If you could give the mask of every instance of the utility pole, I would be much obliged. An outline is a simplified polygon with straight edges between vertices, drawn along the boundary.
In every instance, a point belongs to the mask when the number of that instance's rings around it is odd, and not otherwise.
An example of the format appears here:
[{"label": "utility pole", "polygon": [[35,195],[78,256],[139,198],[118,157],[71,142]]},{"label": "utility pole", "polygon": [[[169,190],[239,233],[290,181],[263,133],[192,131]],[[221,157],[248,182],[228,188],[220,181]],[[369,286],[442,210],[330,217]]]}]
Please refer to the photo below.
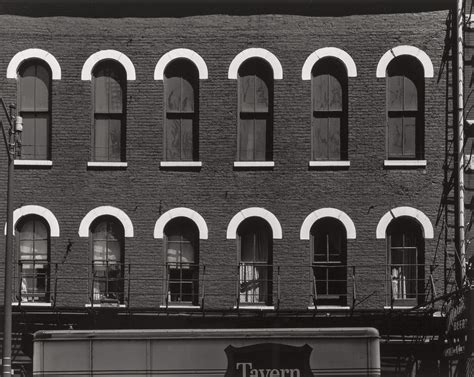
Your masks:
[{"label": "utility pole", "polygon": [[17,143],[17,138],[22,129],[22,121],[21,117],[14,117],[13,113],[16,109],[14,105],[10,105],[10,113],[8,112],[2,98],[0,100],[9,124],[9,136],[7,137],[3,124],[0,119],[0,126],[8,155],[7,198],[7,226],[5,256],[5,261],[4,304],[3,342],[2,368],[3,372],[3,377],[11,377],[12,373],[11,357],[12,351],[12,307],[11,296],[12,292],[13,248],[13,190],[14,184],[13,180],[14,176],[14,165]]}]

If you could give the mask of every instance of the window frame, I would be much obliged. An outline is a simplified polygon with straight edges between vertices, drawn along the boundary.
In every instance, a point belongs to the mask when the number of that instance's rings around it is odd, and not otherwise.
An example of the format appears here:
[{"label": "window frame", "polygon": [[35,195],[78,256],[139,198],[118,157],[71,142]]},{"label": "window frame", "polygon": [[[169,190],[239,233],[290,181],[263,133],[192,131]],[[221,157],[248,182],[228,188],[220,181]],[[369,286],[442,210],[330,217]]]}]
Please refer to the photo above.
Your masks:
[{"label": "window frame", "polygon": [[[250,307],[261,306],[272,307],[274,300],[273,294],[274,288],[273,275],[274,277],[273,250],[273,242],[272,229],[269,223],[264,219],[257,217],[249,217],[241,222],[237,229],[237,251],[238,273],[238,285],[239,287],[237,301],[239,306]],[[261,231],[266,233],[268,245],[266,260],[262,261],[255,260],[256,249],[255,245],[257,241],[254,239],[254,246],[253,251],[254,257],[252,261],[242,261],[242,255],[243,247],[242,242],[243,232],[252,234],[254,238],[257,236],[257,232],[248,231],[249,228],[260,228]],[[265,290],[263,295],[265,299],[256,301],[252,298],[250,301],[242,300],[242,296],[247,297],[249,292],[243,292],[242,287],[243,283],[248,283],[246,279],[242,280],[242,267],[244,267],[244,273],[246,276],[246,267],[252,268],[252,276],[259,275],[258,268],[262,268],[266,269],[264,278],[262,279]],[[254,293],[250,293],[250,296],[255,295],[255,290],[260,288],[249,289]],[[256,281],[260,280],[258,276]],[[259,290],[256,294],[259,295]]]},{"label": "window frame", "polygon": [[[164,162],[163,167],[169,166],[178,167],[179,165],[188,166],[198,166],[194,163],[199,161],[199,72],[197,67],[191,60],[184,58],[177,58],[168,63],[163,73],[163,146]],[[168,119],[173,119],[182,120],[187,119],[191,120],[191,159],[183,158],[182,123],[180,123],[180,156],[178,159],[168,156],[168,134],[169,130],[168,123]],[[170,77],[179,77],[182,89],[183,83],[186,78],[192,89],[193,99],[193,111],[168,110],[168,99],[169,95],[168,90],[170,69],[174,75]],[[180,105],[183,98],[180,95]]]},{"label": "window frame", "polygon": [[[18,115],[23,117],[23,131],[22,138],[24,137],[25,127],[25,119],[27,119],[26,114],[32,114],[35,118],[38,114],[46,116],[46,134],[45,138],[46,146],[46,154],[36,157],[37,152],[36,151],[37,148],[36,135],[34,144],[32,146],[34,150],[34,155],[25,158],[22,151],[22,147],[19,148],[19,154],[14,157],[19,159],[17,165],[44,165],[43,161],[51,161],[52,126],[52,87],[53,73],[50,66],[43,60],[35,57],[31,57],[21,62],[18,67],[17,82],[17,88],[16,92],[18,108]],[[48,106],[47,110],[35,111],[37,110],[22,110],[22,98],[21,83],[23,78],[22,71],[33,65],[36,67],[41,66],[48,73],[48,83],[47,87],[48,93],[47,106]],[[35,77],[38,77],[36,73]]]},{"label": "window frame", "polygon": [[[17,232],[17,238],[16,247],[18,267],[18,294],[18,302],[22,304],[47,304],[51,303],[52,296],[51,289],[51,230],[48,221],[40,216],[34,214],[30,214],[21,218],[17,223],[15,227]],[[33,252],[33,259],[23,259],[27,262],[23,263],[21,249],[23,240],[21,238],[22,228],[30,222],[33,222],[33,239],[26,241],[28,242],[32,242],[34,250],[36,241],[46,241],[46,256],[45,263],[37,263],[37,260],[41,261],[43,259],[37,259],[34,257],[38,254]],[[33,288],[32,292],[28,292],[27,282],[24,284],[23,264],[33,264],[32,275],[28,273],[29,279],[40,279],[39,275],[42,274],[36,272],[35,265],[47,265],[44,269],[44,292],[38,292]],[[44,226],[46,233],[46,239],[37,240],[34,236],[37,221]],[[28,263],[28,261],[32,261],[32,263]]]},{"label": "window frame", "polygon": [[[329,56],[318,60],[313,66],[311,70],[311,116],[310,120],[311,130],[311,159],[310,166],[334,166],[347,167],[349,162],[348,149],[348,76],[347,69],[344,63],[335,57]],[[330,159],[328,147],[327,157],[323,158],[316,156],[317,147],[315,141],[315,119],[325,119],[327,115],[328,123],[328,128],[331,127],[328,119],[335,118],[340,118],[339,141],[338,145],[339,149],[339,157]],[[338,81],[341,89],[341,110],[316,110],[315,107],[316,94],[315,89],[315,79],[318,75],[319,71],[326,75],[330,76]],[[328,93],[331,91],[328,87]],[[329,147],[329,142],[326,143]]]},{"label": "window frame", "polygon": [[[311,273],[310,292],[312,292],[313,302],[311,303],[320,306],[333,306],[346,307],[348,300],[348,286],[347,245],[347,230],[343,223],[337,219],[330,217],[323,217],[314,222],[310,230],[310,265]],[[337,265],[344,269],[342,273],[344,282],[339,283],[345,288],[340,294],[329,294],[329,288],[331,281],[328,273],[331,268],[338,268]],[[326,240],[326,260],[320,261],[316,261],[316,247],[317,235],[321,228],[324,233]],[[340,250],[338,260],[332,261],[330,259],[329,241],[330,231],[334,231],[333,235],[339,236]],[[316,268],[326,269],[326,277],[325,281],[326,289],[326,293],[322,294],[317,292]],[[336,285],[338,281],[332,282]]]},{"label": "window frame", "polygon": [[[388,226],[386,232],[387,243],[386,260],[386,283],[390,286],[386,288],[387,305],[392,306],[416,306],[424,301],[425,292],[424,292],[426,276],[425,267],[425,243],[421,227],[415,220],[409,217],[403,216],[392,220]],[[415,257],[415,292],[407,292],[406,276],[401,275],[396,275],[394,280],[393,269],[393,265],[401,265],[392,261],[393,249],[402,250],[415,249],[416,254]],[[404,243],[407,235],[412,236],[415,240],[415,246],[392,246],[392,242],[394,233],[402,235],[402,242]],[[394,291],[400,289],[400,281],[403,285],[401,295],[405,296],[410,295],[415,295],[415,298],[405,297],[394,297]],[[414,264],[406,264],[402,263],[402,266],[412,267]],[[398,287],[394,289],[394,282]],[[404,279],[400,280],[400,276]]]},{"label": "window frame", "polygon": [[[234,165],[237,167],[250,167],[254,166],[269,167],[273,167],[273,162],[274,106],[274,79],[272,66],[264,59],[260,57],[250,57],[243,62],[239,67],[237,73],[237,93],[238,97],[237,112],[238,121],[237,124],[237,160]],[[258,77],[266,84],[268,95],[268,109],[266,112],[260,111],[243,111],[242,94],[242,76],[241,72],[246,69],[250,71],[255,71],[253,77]],[[253,125],[254,135],[253,148],[251,151],[253,155],[253,159],[243,159],[241,149],[243,129],[243,119],[258,120],[266,120],[265,133],[265,142],[264,159],[256,159],[257,148],[255,140],[255,121]]]},{"label": "window frame", "polygon": [[[386,157],[385,166],[426,166],[425,155],[425,84],[424,69],[422,63],[416,58],[410,55],[401,55],[392,59],[388,64],[386,69],[385,90],[385,114],[386,120],[385,133],[386,131],[385,143]],[[390,154],[390,147],[391,143],[390,134],[390,119],[402,119],[402,134],[405,130],[403,123],[404,118],[411,118],[415,119],[415,139],[413,142],[414,151],[412,155],[403,153],[404,144],[402,135],[402,154]],[[404,84],[406,80],[411,80],[417,92],[417,110],[392,110],[388,107],[391,101],[390,79],[394,76],[401,76]],[[405,89],[403,84],[402,105],[405,106]]]},{"label": "window frame", "polygon": [[[113,216],[107,215],[103,215],[96,218],[90,225],[90,256],[91,260],[90,279],[91,284],[90,293],[90,302],[91,306],[116,306],[125,304],[125,230],[121,222]],[[119,240],[110,240],[118,243],[120,256],[120,261],[111,264],[114,266],[118,265],[118,277],[114,278],[110,278],[109,273],[114,271],[112,268],[109,272],[110,265],[108,249],[109,235],[115,228],[119,237]],[[106,259],[95,259],[95,252],[94,248],[96,242],[103,242],[103,239],[95,240],[95,230],[104,223],[106,224]],[[103,261],[105,261],[105,273],[106,289],[104,295],[100,289],[100,275],[98,284],[99,288],[96,290],[96,266],[104,266]],[[109,285],[110,281],[116,281],[118,286],[116,293],[119,297],[107,297],[109,294]],[[102,271],[100,268],[97,271]]]},{"label": "window frame", "polygon": [[[184,217],[177,217],[170,220],[164,227],[163,234],[165,273],[165,281],[163,293],[165,307],[174,306],[199,306],[200,280],[200,243],[199,230],[197,226],[191,219]],[[174,268],[174,270],[179,270],[180,278],[178,283],[172,283],[179,285],[180,289],[179,297],[185,295],[182,291],[183,283],[187,283],[187,280],[191,280],[192,287],[191,292],[192,297],[191,300],[177,301],[171,300],[172,295],[170,288],[171,277],[170,276],[171,264],[178,264],[178,262],[169,262],[168,259],[169,242],[189,243],[193,249],[193,263],[179,262],[181,265],[188,265],[188,269],[192,275],[190,279],[182,278],[184,268]],[[170,241],[170,227],[173,232],[178,232],[176,228],[187,229],[179,233],[180,241]],[[192,241],[187,240],[182,241],[186,233],[192,234]],[[181,258],[182,260],[182,253],[180,253]]]},{"label": "window frame", "polygon": [[[93,68],[91,74],[92,85],[91,86],[92,111],[91,118],[91,161],[87,166],[94,167],[100,167],[104,166],[115,167],[126,167],[126,147],[127,113],[127,73],[125,69],[119,62],[112,59],[105,59],[98,62]],[[118,77],[121,90],[122,100],[122,108],[121,113],[96,111],[96,90],[97,74],[103,70],[108,70]],[[110,128],[107,133],[107,145],[108,155],[107,159],[97,158],[96,153],[97,145],[96,141],[97,127],[97,116],[103,119],[110,119],[120,120],[119,154],[119,158],[111,158],[109,149],[111,141]],[[112,75],[108,74],[109,80]],[[107,102],[111,99],[109,95]]]}]

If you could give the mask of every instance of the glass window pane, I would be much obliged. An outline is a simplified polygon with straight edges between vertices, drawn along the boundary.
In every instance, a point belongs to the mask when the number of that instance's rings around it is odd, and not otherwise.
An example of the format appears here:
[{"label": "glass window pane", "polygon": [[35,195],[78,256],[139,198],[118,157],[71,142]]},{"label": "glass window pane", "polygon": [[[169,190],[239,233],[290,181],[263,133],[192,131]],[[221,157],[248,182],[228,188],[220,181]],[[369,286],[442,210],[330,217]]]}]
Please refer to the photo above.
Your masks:
[{"label": "glass window pane", "polygon": [[108,142],[109,124],[108,119],[100,118],[95,118],[95,124],[94,155],[96,161],[108,161]]},{"label": "glass window pane", "polygon": [[187,160],[189,161],[193,159],[193,119],[181,119],[181,160]]},{"label": "glass window pane", "polygon": [[179,161],[181,152],[181,125],[179,119],[166,119],[166,159],[173,161]]},{"label": "glass window pane", "polygon": [[170,263],[175,263],[179,262],[180,256],[180,248],[181,246],[179,242],[172,242],[168,241],[167,244],[167,262]]},{"label": "glass window pane", "polygon": [[402,118],[398,117],[388,117],[388,153],[390,157],[398,157],[402,156],[403,152],[403,130],[402,132],[403,127]]},{"label": "glass window pane", "polygon": [[241,235],[240,243],[241,247],[241,261],[244,262],[250,262],[254,261],[255,253],[255,234],[251,233],[247,234]]},{"label": "glass window pane", "polygon": [[22,146],[21,151],[23,159],[34,159],[35,153],[35,118],[34,114],[28,113],[30,114],[22,114],[23,118],[23,131],[21,137],[22,142]]},{"label": "glass window pane", "polygon": [[94,109],[95,113],[109,113],[109,105],[107,85],[108,77],[101,75],[97,75],[94,80],[95,90],[95,107]]},{"label": "glass window pane", "polygon": [[115,241],[109,240],[107,243],[107,259],[109,263],[120,263],[121,261],[121,252],[120,243],[119,241]]},{"label": "glass window pane", "polygon": [[266,127],[267,123],[266,119],[257,119],[254,121],[255,127],[255,152],[254,161],[264,161],[266,158],[266,147],[267,131]]},{"label": "glass window pane", "polygon": [[20,230],[19,231],[19,237],[20,241],[27,240],[33,240],[34,238],[34,221],[28,221],[23,224],[22,225]]},{"label": "glass window pane", "polygon": [[20,83],[19,83],[21,111],[35,111],[35,98],[36,74],[36,69],[35,65],[31,64],[22,69],[20,73]]},{"label": "glass window pane", "polygon": [[328,118],[318,117],[313,117],[313,158],[317,160],[328,159],[328,130],[329,122]]},{"label": "glass window pane", "polygon": [[416,117],[403,117],[403,148],[405,157],[410,157],[414,158],[416,153]]},{"label": "glass window pane", "polygon": [[241,112],[255,112],[256,108],[255,107],[255,75],[246,75],[239,78],[241,101]]},{"label": "glass window pane", "polygon": [[181,253],[181,258],[183,263],[194,263],[194,250],[192,244],[188,242],[186,242],[182,244]]},{"label": "glass window pane", "polygon": [[170,77],[165,79],[165,83],[166,105],[166,111],[178,112],[182,109],[180,108],[181,96],[181,79],[178,77]]},{"label": "glass window pane", "polygon": [[339,160],[341,156],[341,152],[340,148],[341,142],[340,143],[341,125],[341,119],[338,117],[332,117],[328,119],[329,124],[328,125],[328,156],[329,160]]},{"label": "glass window pane", "polygon": [[415,83],[412,79],[408,77],[404,77],[404,110],[407,111],[417,111],[418,109],[418,93],[417,88]]},{"label": "glass window pane", "polygon": [[108,147],[109,151],[108,161],[120,161],[121,157],[121,119],[109,119],[109,143]]},{"label": "glass window pane", "polygon": [[328,110],[333,111],[343,111],[342,100],[342,87],[340,81],[336,77],[332,75],[328,75]]},{"label": "glass window pane", "polygon": [[43,222],[41,221],[35,220],[34,223],[34,235],[35,239],[39,239],[43,240],[47,239],[48,235],[47,229]]},{"label": "glass window pane", "polygon": [[312,82],[313,86],[313,111],[325,111],[329,110],[329,75],[325,74],[321,74],[319,75],[313,76]]},{"label": "glass window pane", "polygon": [[186,78],[182,78],[181,81],[182,85],[181,90],[182,88],[181,95],[181,111],[186,112],[193,112],[194,110],[194,90],[192,85]]},{"label": "glass window pane", "polygon": [[35,98],[35,111],[49,111],[49,93],[50,77],[49,73],[47,69],[41,65],[37,65],[37,76],[35,80],[35,90],[34,94]]},{"label": "glass window pane", "polygon": [[21,241],[20,244],[20,259],[24,260],[25,259],[33,259],[34,253],[34,241]]},{"label": "glass window pane", "polygon": [[35,119],[35,154],[34,159],[48,159],[48,141],[49,137],[48,135],[49,127],[48,123],[49,123],[49,114],[38,114]]},{"label": "glass window pane", "polygon": [[388,99],[387,97],[388,102],[387,106],[389,111],[403,111],[404,97],[404,92],[403,88],[404,76],[398,76],[394,75],[387,78],[388,86]]},{"label": "glass window pane", "polygon": [[240,160],[245,161],[254,160],[254,119],[240,119],[239,146],[239,156]]},{"label": "glass window pane", "polygon": [[258,76],[259,75],[255,76],[255,111],[258,112],[268,112],[269,96],[267,83],[260,77]]},{"label": "glass window pane", "polygon": [[107,242],[105,241],[94,241],[93,244],[93,259],[96,261],[105,261],[107,256]]},{"label": "glass window pane", "polygon": [[122,91],[119,74],[113,72],[107,81],[108,85],[107,90],[108,90],[109,106],[109,112],[118,114],[122,113],[123,99]]},{"label": "glass window pane", "polygon": [[35,248],[34,253],[35,251],[35,259],[37,260],[41,260],[43,261],[47,259],[47,255],[48,241],[46,240],[38,240],[36,241],[35,242]]}]

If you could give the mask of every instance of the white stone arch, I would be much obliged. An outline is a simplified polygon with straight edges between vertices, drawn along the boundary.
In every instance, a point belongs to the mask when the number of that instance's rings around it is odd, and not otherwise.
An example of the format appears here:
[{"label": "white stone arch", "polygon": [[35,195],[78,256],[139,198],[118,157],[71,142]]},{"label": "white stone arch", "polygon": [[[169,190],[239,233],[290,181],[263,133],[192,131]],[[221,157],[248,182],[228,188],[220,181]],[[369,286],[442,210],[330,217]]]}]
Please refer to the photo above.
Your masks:
[{"label": "white stone arch", "polygon": [[182,58],[187,59],[194,63],[198,70],[200,79],[208,79],[208,69],[206,64],[203,58],[199,54],[192,50],[184,48],[179,48],[170,51],[163,55],[159,60],[156,66],[155,65],[154,78],[156,80],[163,80],[166,67],[170,62],[176,59]]},{"label": "white stone arch", "polygon": [[238,79],[238,71],[242,63],[248,59],[256,57],[261,58],[268,62],[271,66],[273,70],[273,79],[283,79],[283,70],[280,62],[276,56],[268,50],[261,48],[249,48],[237,54],[232,61],[229,67],[228,74],[229,79]]},{"label": "white stone arch", "polygon": [[131,60],[124,54],[118,51],[114,50],[101,50],[91,55],[86,61],[83,66],[81,74],[81,80],[92,80],[92,71],[96,64],[103,60],[114,60],[120,63],[124,68],[126,72],[127,80],[131,81],[136,80],[136,75],[135,68]]},{"label": "white stone arch", "polygon": [[88,237],[91,224],[96,219],[101,216],[110,216],[114,217],[120,221],[124,228],[124,236],[128,238],[134,236],[134,232],[133,225],[130,219],[126,213],[120,209],[110,206],[101,206],[95,208],[88,212],[86,216],[81,221],[78,233],[80,237]]},{"label": "white stone arch", "polygon": [[32,58],[41,60],[45,62],[50,67],[52,75],[53,80],[61,80],[61,68],[58,62],[54,56],[47,51],[41,49],[35,48],[31,48],[18,52],[11,60],[7,68],[7,72],[6,77],[10,79],[17,79],[18,71],[21,64],[25,61]]},{"label": "white stone arch", "polygon": [[199,239],[208,239],[208,228],[206,223],[203,217],[197,212],[191,209],[183,207],[179,207],[170,210],[161,215],[155,224],[154,233],[154,239],[162,239],[164,236],[164,229],[167,223],[171,220],[178,217],[183,217],[187,218],[191,220],[195,223],[198,228],[199,232]]},{"label": "white stone arch", "polygon": [[409,217],[415,219],[421,226],[423,230],[423,235],[425,239],[430,239],[434,238],[434,232],[432,224],[428,217],[424,213],[417,209],[410,207],[405,206],[403,207],[398,207],[391,210],[384,214],[377,225],[376,234],[377,239],[386,239],[386,232],[387,228],[392,220],[401,217]]},{"label": "white stone arch", "polygon": [[[48,223],[50,230],[50,237],[60,237],[60,231],[59,224],[53,213],[48,209],[44,207],[36,205],[27,205],[16,209],[13,213],[13,234],[15,234],[15,228],[17,223],[22,217],[30,215],[36,215],[43,218]],[[4,233],[6,236],[7,232],[7,224],[5,224]]]},{"label": "white stone arch", "polygon": [[346,230],[347,239],[356,239],[356,229],[354,224],[350,217],[344,212],[340,210],[333,208],[323,208],[314,211],[307,216],[303,222],[300,232],[300,240],[310,240],[310,232],[313,225],[316,221],[325,218],[334,218],[342,223]]},{"label": "white stone arch", "polygon": [[248,218],[253,217],[258,217],[263,219],[267,221],[270,226],[272,230],[273,235],[273,239],[282,239],[282,229],[280,223],[274,214],[267,210],[263,208],[257,207],[251,207],[243,210],[237,213],[231,220],[228,225],[227,232],[227,239],[236,239],[237,235],[237,230],[242,221]]},{"label": "white stone arch", "polygon": [[317,50],[308,56],[303,66],[302,71],[302,80],[311,80],[311,75],[312,69],[317,62],[319,60],[326,57],[331,57],[335,58],[339,60],[345,65],[347,72],[348,77],[357,77],[357,69],[354,61],[350,55],[345,51],[341,49],[334,47],[326,47]]},{"label": "white stone arch", "polygon": [[381,78],[386,77],[386,71],[389,64],[393,59],[399,56],[405,55],[409,55],[414,57],[419,60],[422,65],[424,69],[424,78],[432,78],[434,75],[434,70],[433,65],[430,58],[425,52],[418,48],[413,46],[403,45],[392,48],[386,52],[381,58],[378,63],[376,73],[376,77]]}]

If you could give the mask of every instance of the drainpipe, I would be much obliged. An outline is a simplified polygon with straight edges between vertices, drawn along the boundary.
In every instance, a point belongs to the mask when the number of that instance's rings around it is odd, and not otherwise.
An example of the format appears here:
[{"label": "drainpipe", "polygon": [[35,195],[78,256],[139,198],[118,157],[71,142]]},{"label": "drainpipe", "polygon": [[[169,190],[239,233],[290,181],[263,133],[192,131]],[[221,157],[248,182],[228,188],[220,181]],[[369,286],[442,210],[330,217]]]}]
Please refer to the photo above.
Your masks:
[{"label": "drainpipe", "polygon": [[464,70],[463,51],[463,27],[464,23],[463,6],[463,0],[457,0],[456,19],[456,36],[457,40],[456,53],[457,83],[457,123],[458,145],[457,147],[458,165],[458,243],[459,267],[457,281],[460,289],[464,280],[466,267],[465,256],[465,225],[464,182],[464,100],[463,95],[464,87],[463,68]]}]

